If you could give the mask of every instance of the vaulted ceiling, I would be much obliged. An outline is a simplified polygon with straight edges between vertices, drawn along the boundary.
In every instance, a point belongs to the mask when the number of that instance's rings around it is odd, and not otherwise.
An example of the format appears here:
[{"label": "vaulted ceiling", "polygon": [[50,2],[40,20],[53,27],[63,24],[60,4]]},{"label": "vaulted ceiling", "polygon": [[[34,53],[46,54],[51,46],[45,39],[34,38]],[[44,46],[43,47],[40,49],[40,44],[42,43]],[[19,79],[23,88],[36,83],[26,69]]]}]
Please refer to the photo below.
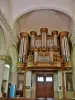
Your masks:
[{"label": "vaulted ceiling", "polygon": [[[59,30],[66,30],[70,31],[71,30],[71,26],[75,21],[75,0],[0,0],[0,7],[9,23],[12,29],[15,29],[14,27],[17,26],[15,32],[18,34],[21,31],[26,31],[35,30],[39,33],[39,30],[38,29],[43,26],[46,26],[52,30],[57,28]],[[35,22],[34,21],[33,26],[32,28],[31,21],[32,20],[35,19]],[[56,23],[59,22],[58,26],[57,27]],[[37,30],[36,30],[35,25],[35,23],[37,28],[38,26]],[[35,16],[38,14],[39,14],[39,16]],[[23,23],[23,19],[24,21],[26,23]],[[37,24],[36,22],[37,20],[38,22]],[[19,23],[19,25],[15,25],[18,24]],[[52,24],[55,23],[55,25]],[[56,13],[55,11],[56,9]],[[54,23],[53,21],[54,19]],[[20,30],[19,28],[20,26]],[[31,26],[31,30],[30,28]],[[34,18],[35,17],[37,18]]]},{"label": "vaulted ceiling", "polygon": [[41,10],[38,10],[32,11],[23,15],[19,18],[17,20],[14,26],[14,29],[17,34],[19,34],[21,32],[26,32],[30,33],[30,31],[36,31],[39,35],[40,33],[40,28],[43,27],[47,27],[49,31],[49,34],[51,34],[51,31],[56,30],[60,31],[58,32],[62,31],[66,31],[64,30],[71,32],[72,30],[73,22],[70,16],[66,15],[66,14],[56,10],[46,10],[48,9],[44,10],[45,9]]}]

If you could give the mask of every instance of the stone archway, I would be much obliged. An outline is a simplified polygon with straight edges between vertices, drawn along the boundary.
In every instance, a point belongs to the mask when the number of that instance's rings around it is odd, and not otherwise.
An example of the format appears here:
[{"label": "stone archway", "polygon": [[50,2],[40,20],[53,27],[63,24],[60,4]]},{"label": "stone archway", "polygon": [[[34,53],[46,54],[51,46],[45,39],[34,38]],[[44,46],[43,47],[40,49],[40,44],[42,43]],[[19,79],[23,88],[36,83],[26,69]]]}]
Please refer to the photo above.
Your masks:
[{"label": "stone archway", "polygon": [[6,43],[5,45],[6,42],[4,32],[2,27],[0,25],[0,96],[2,96],[2,95],[1,91],[2,93],[1,89],[3,77],[4,66],[6,59],[6,55],[4,55],[5,53],[5,47]]},{"label": "stone archway", "polygon": [[65,9],[64,8],[55,6],[43,5],[39,6],[41,5],[36,5],[38,6],[32,6],[29,8],[27,8],[22,11],[18,14],[17,13],[17,17],[16,15],[15,18],[13,20],[12,26],[14,27],[15,22],[16,24],[17,19],[23,15],[32,11],[39,10],[56,10],[66,14],[67,15],[72,18],[72,19],[75,23],[74,16],[72,14]]}]

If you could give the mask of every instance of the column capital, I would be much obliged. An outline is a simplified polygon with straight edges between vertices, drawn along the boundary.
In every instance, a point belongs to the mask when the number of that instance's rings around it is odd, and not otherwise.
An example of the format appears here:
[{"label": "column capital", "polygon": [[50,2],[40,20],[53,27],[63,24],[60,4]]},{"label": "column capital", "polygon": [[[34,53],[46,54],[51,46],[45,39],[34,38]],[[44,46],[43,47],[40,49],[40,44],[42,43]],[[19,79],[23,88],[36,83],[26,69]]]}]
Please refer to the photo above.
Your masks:
[{"label": "column capital", "polygon": [[69,37],[70,41],[72,43],[72,47],[75,43],[75,28],[73,28],[73,30]]},{"label": "column capital", "polygon": [[2,60],[6,61],[8,57],[7,55],[0,55],[0,60]]},{"label": "column capital", "polygon": [[10,71],[14,73],[15,72],[17,71],[17,67],[12,65],[12,67]]}]

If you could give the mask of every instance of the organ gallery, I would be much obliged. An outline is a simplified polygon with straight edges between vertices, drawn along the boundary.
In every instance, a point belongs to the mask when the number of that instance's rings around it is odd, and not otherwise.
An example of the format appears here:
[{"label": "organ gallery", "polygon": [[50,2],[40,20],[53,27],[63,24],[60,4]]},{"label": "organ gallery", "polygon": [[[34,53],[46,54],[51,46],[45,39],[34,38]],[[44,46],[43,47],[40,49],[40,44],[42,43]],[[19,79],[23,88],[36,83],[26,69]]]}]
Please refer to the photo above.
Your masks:
[{"label": "organ gallery", "polygon": [[[71,55],[69,37],[68,39],[69,32],[65,31],[60,32],[56,30],[55,30],[51,32],[46,28],[41,28],[40,30],[40,34],[38,35],[39,34],[35,31],[31,31],[30,33],[25,32],[21,32],[19,36],[19,53],[18,51],[19,57],[17,67],[18,73],[18,86],[17,87],[20,91],[21,96],[25,96],[25,97],[39,98],[56,98],[57,93],[59,94],[59,91],[61,91],[63,95],[63,98],[66,98],[66,93],[65,89],[71,91],[73,90],[72,81],[72,75],[71,71],[72,67],[71,60]],[[41,92],[45,90],[46,90],[45,93]],[[58,84],[56,83],[55,82],[56,79],[56,82],[60,82]],[[27,94],[28,92],[30,96],[27,96]],[[57,87],[54,86],[57,84]],[[60,98],[60,94],[59,97],[57,98]],[[21,78],[19,78],[19,77],[23,77]],[[59,78],[54,78],[57,77]],[[45,87],[44,85],[45,83]],[[41,91],[40,89],[41,87]],[[57,92],[55,92],[56,90]],[[67,72],[69,73],[66,73]]]}]

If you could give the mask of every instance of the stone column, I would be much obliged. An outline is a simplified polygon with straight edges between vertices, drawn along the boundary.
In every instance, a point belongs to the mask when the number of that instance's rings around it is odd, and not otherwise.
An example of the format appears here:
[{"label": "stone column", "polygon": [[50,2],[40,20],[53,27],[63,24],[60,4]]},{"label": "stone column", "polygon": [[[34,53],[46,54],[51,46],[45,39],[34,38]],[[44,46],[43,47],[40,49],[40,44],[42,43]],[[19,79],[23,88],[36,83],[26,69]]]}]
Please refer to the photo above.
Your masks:
[{"label": "stone column", "polygon": [[30,71],[26,71],[26,98],[31,98],[31,84],[32,76],[32,72]]},{"label": "stone column", "polygon": [[72,59],[72,63],[73,67],[72,65],[73,72],[72,70],[73,76],[73,89],[75,92],[75,45],[73,45],[72,50],[72,57],[71,55]]},{"label": "stone column", "polygon": [[14,65],[12,65],[12,69],[10,70],[10,74],[9,79],[12,84],[16,86],[17,86],[17,73],[16,66]]},{"label": "stone column", "polygon": [[6,60],[6,56],[4,55],[0,55],[0,97],[2,97],[2,92],[1,91],[2,85],[3,77],[4,65]]},{"label": "stone column", "polygon": [[62,83],[62,71],[58,71],[58,89],[59,95],[59,99],[62,99],[63,98],[63,94]]},{"label": "stone column", "polygon": [[10,81],[13,85],[17,86],[17,71],[15,70],[11,70],[10,75]]},{"label": "stone column", "polygon": [[57,99],[58,99],[58,95],[59,97],[58,92],[58,73],[56,73],[58,72],[54,73],[54,98]]},{"label": "stone column", "polygon": [[23,93],[23,97],[26,97],[26,69],[24,72],[24,82]]},{"label": "stone column", "polygon": [[33,72],[32,75],[32,79],[31,86],[32,84],[31,89],[31,98],[35,99],[36,97],[36,72]]},{"label": "stone column", "polygon": [[[72,68],[72,73],[73,83],[73,87],[74,93],[75,95],[75,24],[73,27],[73,30],[70,36],[70,41],[72,45],[71,52],[71,56]],[[75,96],[74,96],[74,97],[75,97]]]},{"label": "stone column", "polygon": [[10,66],[9,65],[5,63],[3,74],[3,80],[6,80],[6,83],[4,89],[4,91],[7,95],[8,91],[8,87],[9,77]]}]

